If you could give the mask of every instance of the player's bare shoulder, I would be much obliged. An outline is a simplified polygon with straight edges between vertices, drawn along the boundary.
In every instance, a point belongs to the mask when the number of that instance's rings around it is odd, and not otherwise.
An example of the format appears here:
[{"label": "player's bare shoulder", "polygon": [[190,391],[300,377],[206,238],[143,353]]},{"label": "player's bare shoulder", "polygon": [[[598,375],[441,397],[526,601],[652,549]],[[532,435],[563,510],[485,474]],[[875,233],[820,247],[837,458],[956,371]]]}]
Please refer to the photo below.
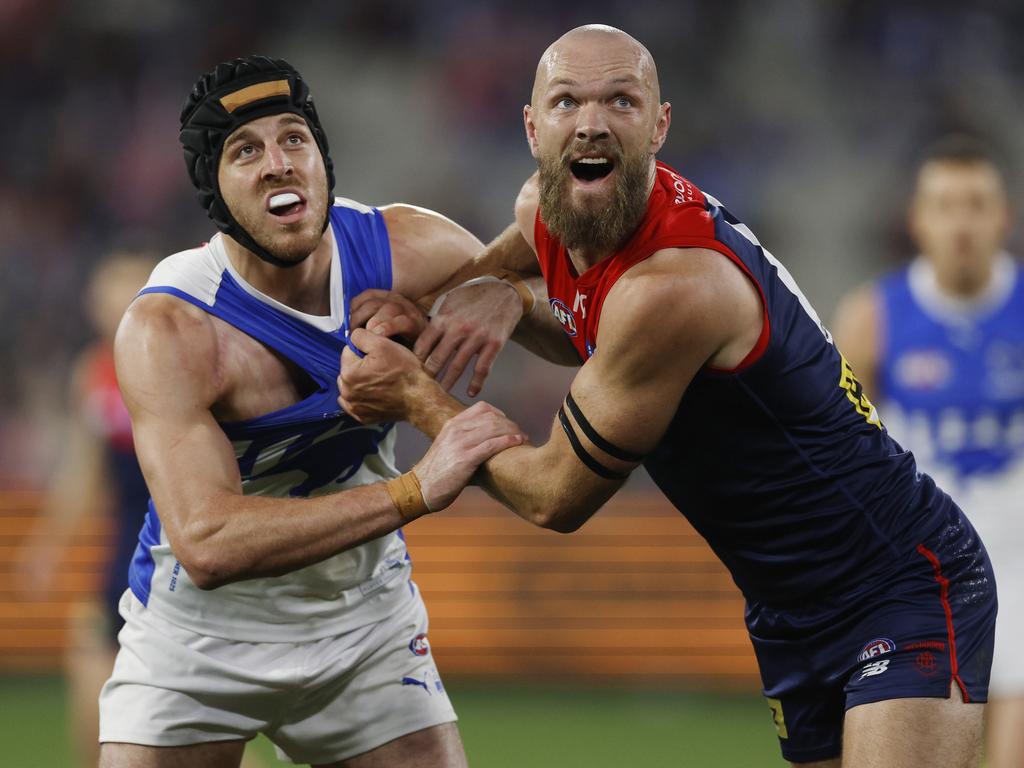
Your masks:
[{"label": "player's bare shoulder", "polygon": [[669,248],[661,250],[629,269],[610,290],[602,311],[601,331],[622,326],[641,326],[658,332],[647,334],[653,346],[678,345],[683,338],[687,344],[706,348],[710,365],[723,368],[734,368],[756,344],[761,334],[764,318],[764,309],[757,286],[736,266],[720,252],[699,248]]},{"label": "player's bare shoulder", "polygon": [[115,358],[119,383],[127,404],[133,415],[166,399],[186,396],[209,405],[216,401],[220,387],[219,345],[217,333],[210,315],[198,307],[172,295],[163,293],[150,293],[138,297],[129,308],[121,322],[115,340]]},{"label": "player's bare shoulder", "polygon": [[483,243],[462,226],[442,214],[432,210],[404,203],[395,203],[379,208],[387,228],[392,260],[394,291],[412,299],[417,299],[438,287],[457,269],[482,251]]}]

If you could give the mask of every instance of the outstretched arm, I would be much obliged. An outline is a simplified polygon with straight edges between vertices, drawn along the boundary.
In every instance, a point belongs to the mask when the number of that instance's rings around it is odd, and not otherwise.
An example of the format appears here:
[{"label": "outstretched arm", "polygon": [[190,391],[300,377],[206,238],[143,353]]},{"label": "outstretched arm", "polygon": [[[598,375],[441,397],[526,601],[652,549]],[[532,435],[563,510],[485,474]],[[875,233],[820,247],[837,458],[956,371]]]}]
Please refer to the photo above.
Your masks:
[{"label": "outstretched arm", "polygon": [[[140,464],[171,546],[196,586],[208,589],[239,580],[286,573],[319,561],[398,528],[417,515],[400,512],[384,482],[311,499],[281,499],[243,495],[240,475],[232,446],[210,411],[233,385],[224,370],[212,317],[199,309],[168,295],[152,295],[139,298],[127,313],[115,340],[118,377],[131,417]],[[439,430],[433,445],[414,469],[427,508],[433,512],[448,505],[469,480],[479,463],[494,453],[522,441],[517,428],[487,404],[479,404]]]},{"label": "outstretched arm", "polygon": [[[522,188],[516,203],[516,221],[485,248],[474,235],[439,213],[399,203],[380,209],[388,227],[394,275],[393,291],[366,290],[351,302],[351,324],[389,336],[398,336],[415,343],[414,350],[431,375],[440,377],[443,388],[450,389],[475,357],[476,361],[467,391],[471,397],[479,393],[503,345],[511,338],[538,356],[562,365],[579,365],[579,359],[547,307],[546,289],[533,248],[533,228],[537,210],[537,178],[531,177]],[[434,309],[432,320],[427,313]]]},{"label": "outstretched arm", "polygon": [[465,262],[428,296],[431,301],[443,292],[450,290],[469,280],[483,276],[496,274],[503,270],[508,270],[523,276],[540,276],[540,270],[534,249],[533,230],[538,204],[538,174],[534,173],[522,186],[515,203],[515,221],[484,249]]},{"label": "outstretched arm", "polygon": [[[562,411],[554,420],[551,434],[545,445],[512,448],[490,459],[483,468],[483,485],[523,517],[539,525],[567,532],[580,526],[620,487],[626,476],[661,440],[692,377],[708,362],[725,368],[738,364],[755,344],[761,331],[762,309],[755,289],[739,271],[719,254],[692,249],[662,252],[635,268],[614,287],[604,304],[596,351],[574,380]],[[345,360],[341,379],[342,405],[361,421],[404,416],[428,435],[435,434],[441,423],[463,407],[421,372],[409,352],[381,337],[367,333],[352,338],[368,355],[358,362],[353,354]]]},{"label": "outstretched arm", "polygon": [[[536,175],[525,183],[516,201],[516,221],[484,249],[470,234],[442,216],[407,206],[393,206],[383,209],[388,223],[396,275],[395,289],[402,297],[384,292],[365,292],[353,304],[353,323],[390,336],[399,335],[415,340],[414,351],[432,375],[441,377],[442,386],[449,390],[476,356],[473,375],[467,390],[470,396],[478,394],[498,354],[510,337],[538,356],[561,365],[577,365],[581,362],[548,308],[546,289],[533,246],[533,230],[538,208]],[[399,281],[398,275],[407,271],[418,279]],[[430,324],[424,314],[433,310]],[[414,217],[407,215],[411,209],[419,214]]]}]

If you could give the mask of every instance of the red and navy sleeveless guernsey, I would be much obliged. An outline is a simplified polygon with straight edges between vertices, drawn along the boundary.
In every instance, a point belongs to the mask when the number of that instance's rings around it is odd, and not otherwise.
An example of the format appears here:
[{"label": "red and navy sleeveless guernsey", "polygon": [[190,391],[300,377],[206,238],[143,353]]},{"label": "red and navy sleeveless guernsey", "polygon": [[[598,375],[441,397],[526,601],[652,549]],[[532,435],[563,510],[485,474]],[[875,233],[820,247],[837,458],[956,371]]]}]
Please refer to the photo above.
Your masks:
[{"label": "red and navy sleeveless guernsey", "polygon": [[[763,334],[736,370],[720,370],[705,366],[691,382],[664,437],[644,463],[657,485],[711,545],[748,599],[779,607],[810,600],[867,593],[880,588],[917,556],[914,548],[959,518],[959,510],[928,476],[918,473],[913,456],[891,439],[843,356],[784,266],[759,244],[753,233],[716,200],[660,162],[644,219],[622,249],[578,276],[564,246],[548,232],[538,213],[535,241],[553,312],[584,361],[599,352],[595,347],[603,302],[610,289],[625,272],[657,251],[670,248],[702,248],[717,251],[734,263],[758,287],[764,308]],[[659,333],[657,328],[636,328],[635,334]]]},{"label": "red and navy sleeveless guernsey", "polygon": [[118,603],[128,584],[128,570],[136,546],[139,529],[143,524],[147,510],[149,493],[135,453],[130,416],[122,398],[116,377],[113,348],[108,342],[99,342],[85,353],[84,386],[82,405],[86,426],[104,445],[114,527],[110,539],[111,551],[105,565],[101,594],[107,613],[111,640],[116,640],[117,632],[123,624],[118,612]]}]

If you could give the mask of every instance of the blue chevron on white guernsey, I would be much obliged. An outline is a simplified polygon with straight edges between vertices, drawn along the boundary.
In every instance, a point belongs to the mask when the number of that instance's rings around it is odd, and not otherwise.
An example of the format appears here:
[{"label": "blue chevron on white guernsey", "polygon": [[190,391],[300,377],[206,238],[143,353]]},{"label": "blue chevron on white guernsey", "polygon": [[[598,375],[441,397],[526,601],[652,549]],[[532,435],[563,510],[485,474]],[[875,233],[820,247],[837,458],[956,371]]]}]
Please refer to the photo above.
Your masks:
[{"label": "blue chevron on white guernsey", "polygon": [[979,506],[972,498],[978,485],[989,484],[1011,502],[1004,511],[1017,507],[1024,492],[1024,283],[1019,266],[1005,253],[998,259],[989,291],[974,301],[963,302],[948,298],[939,290],[933,268],[922,257],[884,278],[878,286],[882,317],[880,384],[882,413],[893,436],[913,451],[922,467],[953,492],[969,515]]},{"label": "blue chevron on white guernsey", "polygon": [[[329,213],[333,247],[330,277],[331,315],[320,317],[299,312],[255,290],[231,266],[220,233],[202,247],[174,254],[159,264],[141,293],[164,293],[178,297],[227,322],[299,366],[316,385],[316,392],[290,407],[249,420],[219,424],[234,447],[245,495],[284,497],[317,497],[396,476],[393,424],[362,426],[339,408],[337,382],[341,353],[348,339],[348,309],[351,299],[367,288],[391,289],[391,249],[384,219],[378,210],[339,197]],[[389,534],[310,566],[282,576],[245,580],[205,592],[195,587],[173,553],[152,500],[130,569],[129,584],[137,599],[168,620],[196,632],[251,642],[294,640],[297,623],[304,639],[314,639],[374,621],[390,612],[394,601],[408,596],[408,556],[401,535]]]}]

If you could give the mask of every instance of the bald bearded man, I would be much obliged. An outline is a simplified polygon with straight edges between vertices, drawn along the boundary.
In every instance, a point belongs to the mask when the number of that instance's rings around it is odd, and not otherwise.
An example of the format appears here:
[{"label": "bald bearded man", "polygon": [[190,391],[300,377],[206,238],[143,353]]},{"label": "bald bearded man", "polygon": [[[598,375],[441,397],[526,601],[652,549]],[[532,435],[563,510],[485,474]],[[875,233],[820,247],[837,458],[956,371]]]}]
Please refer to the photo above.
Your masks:
[{"label": "bald bearded man", "polygon": [[[544,445],[513,447],[489,459],[483,468],[489,490],[527,520],[562,532],[575,530],[600,508],[641,461],[667,497],[707,539],[747,598],[746,620],[785,757],[796,766],[976,766],[988,683],[996,605],[995,583],[984,547],[962,512],[889,436],[846,361],[789,273],[721,203],[656,158],[671,122],[671,106],[661,102],[656,67],[647,48],[617,29],[592,25],[570,31],[544,52],[524,120],[528,143],[540,170],[523,188],[516,205],[516,224],[458,276],[465,279],[509,269],[544,275],[551,313],[582,363]],[[340,388],[343,407],[361,421],[405,418],[430,436],[463,407],[430,377],[453,354],[466,355],[454,330],[470,312],[469,286],[445,298],[437,327],[422,334],[415,350],[429,362],[425,370],[414,353],[378,334],[356,331],[351,338],[367,357],[344,352]]]}]

